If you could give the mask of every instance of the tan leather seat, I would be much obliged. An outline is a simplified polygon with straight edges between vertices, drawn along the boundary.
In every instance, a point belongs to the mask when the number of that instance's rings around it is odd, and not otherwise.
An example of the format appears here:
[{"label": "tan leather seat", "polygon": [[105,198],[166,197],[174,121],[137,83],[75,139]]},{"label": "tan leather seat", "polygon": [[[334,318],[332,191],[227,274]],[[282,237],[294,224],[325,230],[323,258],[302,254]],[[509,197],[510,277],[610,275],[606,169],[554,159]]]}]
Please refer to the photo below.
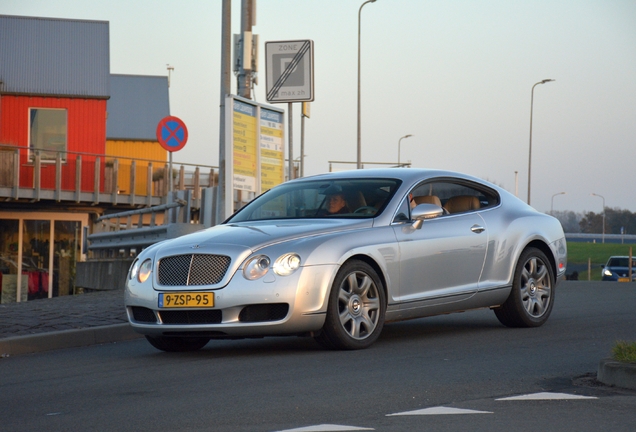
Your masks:
[{"label": "tan leather seat", "polygon": [[456,196],[452,197],[448,200],[444,206],[444,209],[450,214],[462,212],[479,209],[480,207],[480,203],[477,197],[473,196],[463,195],[461,196]]},{"label": "tan leather seat", "polygon": [[365,200],[364,196],[361,191],[353,191],[345,195],[345,199],[350,210],[352,212],[359,208],[367,206],[366,200]]},{"label": "tan leather seat", "polygon": [[431,195],[424,195],[422,196],[417,196],[413,198],[413,201],[416,205],[425,203],[437,205],[437,206],[442,207],[441,201],[440,200],[437,196]]}]

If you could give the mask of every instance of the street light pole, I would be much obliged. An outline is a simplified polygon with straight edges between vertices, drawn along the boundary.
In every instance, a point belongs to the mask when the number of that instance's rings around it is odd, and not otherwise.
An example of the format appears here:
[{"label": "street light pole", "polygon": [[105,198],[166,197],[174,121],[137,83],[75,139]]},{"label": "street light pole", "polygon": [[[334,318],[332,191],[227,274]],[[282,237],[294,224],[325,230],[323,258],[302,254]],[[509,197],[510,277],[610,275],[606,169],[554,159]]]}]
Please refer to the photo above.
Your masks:
[{"label": "street light pole", "polygon": [[398,167],[400,167],[400,148],[401,140],[407,138],[414,136],[410,134],[407,134],[399,139],[398,144]]},{"label": "street light pole", "polygon": [[552,216],[553,212],[553,205],[554,197],[558,195],[562,195],[567,193],[565,192],[560,192],[553,195],[552,194],[551,203],[551,208],[550,213]]},{"label": "street light pole", "polygon": [[360,6],[358,16],[358,64],[357,87],[357,169],[362,169],[361,154],[361,93],[360,88],[361,66],[360,56],[361,49],[360,51],[361,42],[360,44],[361,34],[361,13],[362,9],[367,3],[371,3],[377,0],[367,0]]},{"label": "street light pole", "polygon": [[530,205],[531,203],[531,170],[532,148],[532,131],[533,109],[533,99],[534,89],[537,85],[542,84],[549,82],[556,81],[552,79],[545,79],[536,83],[532,86],[531,95],[531,102],[530,125],[529,150],[528,175],[528,189],[527,204]]},{"label": "street light pole", "polygon": [[602,200],[603,204],[602,227],[602,243],[604,243],[605,237],[605,198],[599,194],[593,193],[590,195],[600,197]]}]

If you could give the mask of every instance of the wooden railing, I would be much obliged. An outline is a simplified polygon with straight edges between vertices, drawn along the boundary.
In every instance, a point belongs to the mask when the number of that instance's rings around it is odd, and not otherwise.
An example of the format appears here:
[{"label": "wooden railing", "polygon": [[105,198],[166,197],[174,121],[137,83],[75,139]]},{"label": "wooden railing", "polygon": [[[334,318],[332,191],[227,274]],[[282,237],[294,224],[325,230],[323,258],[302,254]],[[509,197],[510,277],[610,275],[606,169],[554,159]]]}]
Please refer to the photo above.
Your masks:
[{"label": "wooden railing", "polygon": [[[43,159],[41,151],[35,150],[31,151],[27,148],[0,144],[0,199],[37,201],[46,200],[94,204],[127,204],[133,206],[151,206],[165,203],[168,191],[166,174],[169,170],[167,161],[75,152],[55,152],[55,159]],[[173,170],[173,190],[192,190],[195,203],[201,198],[201,189],[216,186],[218,176],[218,168],[211,166],[177,163],[172,164],[180,168]],[[54,152],[46,151],[47,156]]]}]

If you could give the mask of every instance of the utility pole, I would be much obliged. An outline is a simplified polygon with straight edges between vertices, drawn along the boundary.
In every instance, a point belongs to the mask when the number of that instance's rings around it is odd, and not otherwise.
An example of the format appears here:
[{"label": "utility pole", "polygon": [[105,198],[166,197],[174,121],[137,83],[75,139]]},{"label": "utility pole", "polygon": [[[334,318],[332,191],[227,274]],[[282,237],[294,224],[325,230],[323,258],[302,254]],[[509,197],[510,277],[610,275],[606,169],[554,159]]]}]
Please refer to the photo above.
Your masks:
[{"label": "utility pole", "polygon": [[219,172],[217,188],[217,195],[215,224],[221,223],[231,211],[226,211],[226,190],[227,186],[226,177],[225,127],[225,98],[231,91],[231,46],[232,42],[231,21],[231,0],[223,0],[222,7],[222,39],[221,62],[220,105],[219,136]]}]

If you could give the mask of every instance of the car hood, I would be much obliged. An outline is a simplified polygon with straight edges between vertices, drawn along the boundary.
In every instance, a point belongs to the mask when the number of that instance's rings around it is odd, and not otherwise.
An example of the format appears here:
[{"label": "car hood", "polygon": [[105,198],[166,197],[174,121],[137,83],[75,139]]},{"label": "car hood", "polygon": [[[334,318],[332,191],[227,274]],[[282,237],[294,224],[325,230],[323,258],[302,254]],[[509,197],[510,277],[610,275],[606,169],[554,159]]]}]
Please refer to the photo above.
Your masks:
[{"label": "car hood", "polygon": [[[173,250],[186,247],[188,248],[213,249],[218,246],[231,246],[254,251],[270,245],[291,240],[357,229],[367,228],[373,225],[373,219],[356,220],[340,219],[308,219],[283,221],[279,220],[265,221],[243,222],[220,225],[175,239],[164,244],[159,249],[165,249]],[[165,255],[160,251],[156,251],[160,254]]]},{"label": "car hood", "polygon": [[[214,289],[225,286],[247,258],[255,252],[268,246],[286,242],[320,237],[326,240],[337,234],[370,227],[373,225],[373,220],[304,219],[306,220],[244,222],[221,225],[157,244],[145,253],[154,255],[155,263],[160,262],[167,257],[180,255],[195,254],[207,254],[228,256],[230,260],[229,267],[225,269],[223,278],[216,284],[208,286]],[[172,286],[168,288],[178,290],[189,288],[186,286]]]}]

